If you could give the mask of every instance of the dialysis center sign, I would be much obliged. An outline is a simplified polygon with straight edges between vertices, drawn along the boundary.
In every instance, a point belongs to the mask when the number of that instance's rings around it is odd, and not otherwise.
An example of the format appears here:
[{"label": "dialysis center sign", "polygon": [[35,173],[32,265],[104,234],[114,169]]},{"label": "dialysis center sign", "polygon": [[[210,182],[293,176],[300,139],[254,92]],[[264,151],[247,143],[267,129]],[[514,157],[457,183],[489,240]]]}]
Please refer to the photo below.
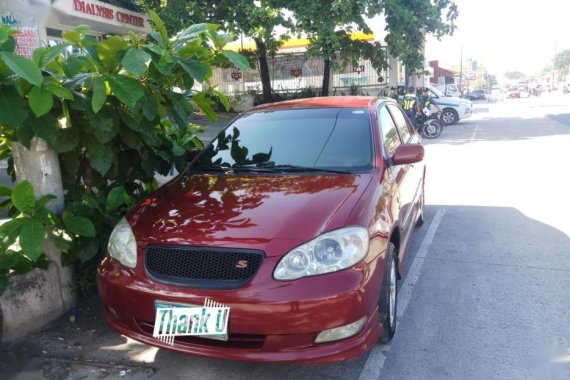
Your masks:
[{"label": "dialysis center sign", "polygon": [[101,22],[123,28],[124,27],[131,30],[145,33],[150,32],[151,28],[149,19],[143,14],[138,13],[95,0],[59,0],[53,4],[60,12],[84,19]]}]

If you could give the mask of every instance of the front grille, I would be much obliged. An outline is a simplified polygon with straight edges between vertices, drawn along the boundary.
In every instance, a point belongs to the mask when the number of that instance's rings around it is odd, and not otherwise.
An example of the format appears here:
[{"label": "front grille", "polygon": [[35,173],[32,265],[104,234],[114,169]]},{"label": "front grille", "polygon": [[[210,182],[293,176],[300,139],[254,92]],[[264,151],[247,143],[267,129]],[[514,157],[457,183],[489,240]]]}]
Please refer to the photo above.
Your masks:
[{"label": "front grille", "polygon": [[[176,336],[173,343],[186,346],[201,346],[227,348],[258,350],[262,348],[265,342],[266,337],[265,335],[251,334],[234,334],[230,333],[227,341],[223,341],[193,336]],[[152,337],[154,326],[152,323],[144,321],[136,320],[137,323],[141,331],[146,335]]]},{"label": "front grille", "polygon": [[236,249],[211,248],[151,245],[146,248],[145,255],[145,267],[150,278],[157,282],[209,289],[231,289],[243,286],[251,280],[259,268],[265,255],[259,251]]}]

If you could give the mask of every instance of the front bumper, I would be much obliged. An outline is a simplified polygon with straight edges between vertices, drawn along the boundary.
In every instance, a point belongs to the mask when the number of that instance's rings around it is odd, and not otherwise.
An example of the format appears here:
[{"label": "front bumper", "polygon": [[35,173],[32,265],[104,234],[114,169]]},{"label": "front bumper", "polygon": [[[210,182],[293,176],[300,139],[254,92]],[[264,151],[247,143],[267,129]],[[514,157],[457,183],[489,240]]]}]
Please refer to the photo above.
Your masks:
[{"label": "front bumper", "polygon": [[[383,270],[377,263],[384,260],[375,260],[369,264],[361,263],[349,270],[287,282],[272,280],[271,275],[278,258],[267,258],[251,283],[240,289],[228,290],[207,290],[178,287],[152,282],[138,271],[132,271],[121,266],[117,261],[107,258],[99,266],[97,280],[99,292],[105,305],[105,317],[108,324],[118,332],[146,344],[186,353],[224,359],[251,361],[286,361],[320,363],[347,360],[359,356],[376,343],[382,332],[378,311],[378,302]],[[205,296],[230,307],[230,317],[228,326],[229,340],[225,342],[195,337],[176,337],[173,347],[152,337],[152,329],[155,317],[154,302],[158,300],[172,303],[203,304]],[[366,315],[366,322],[361,332],[352,337],[334,342],[315,344],[314,340],[320,331],[349,324],[361,318]]]}]

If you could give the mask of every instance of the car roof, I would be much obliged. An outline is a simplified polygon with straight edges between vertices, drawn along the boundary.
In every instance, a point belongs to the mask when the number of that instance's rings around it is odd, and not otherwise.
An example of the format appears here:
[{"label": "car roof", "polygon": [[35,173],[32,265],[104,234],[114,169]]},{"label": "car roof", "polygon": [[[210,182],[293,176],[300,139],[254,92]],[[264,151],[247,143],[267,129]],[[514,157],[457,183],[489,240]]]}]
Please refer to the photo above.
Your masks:
[{"label": "car roof", "polygon": [[320,97],[291,100],[265,104],[255,107],[250,110],[252,112],[295,109],[312,108],[339,108],[368,107],[377,100],[388,100],[389,98],[369,96],[331,96],[329,97]]}]

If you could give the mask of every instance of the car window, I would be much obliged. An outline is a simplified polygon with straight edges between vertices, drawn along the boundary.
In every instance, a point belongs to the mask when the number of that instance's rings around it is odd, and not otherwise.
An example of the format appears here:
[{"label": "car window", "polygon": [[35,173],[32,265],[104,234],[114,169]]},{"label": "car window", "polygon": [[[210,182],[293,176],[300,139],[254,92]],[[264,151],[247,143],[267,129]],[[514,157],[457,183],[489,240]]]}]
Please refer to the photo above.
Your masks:
[{"label": "car window", "polygon": [[229,127],[220,133],[214,141],[200,156],[195,167],[206,167],[217,165],[235,167],[247,165],[254,166],[290,165],[320,168],[335,168],[361,170],[371,169],[373,161],[373,145],[369,110],[365,108],[313,108],[311,109],[275,110],[249,113],[239,118]]},{"label": "car window", "polygon": [[400,135],[402,141],[405,143],[409,142],[411,138],[411,133],[407,122],[404,116],[398,107],[392,105],[388,105],[389,110],[392,116],[397,128]]},{"label": "car window", "polygon": [[395,123],[386,107],[381,107],[379,114],[379,122],[383,137],[383,141],[386,152],[389,158],[392,156],[394,151],[401,143],[401,142]]}]

